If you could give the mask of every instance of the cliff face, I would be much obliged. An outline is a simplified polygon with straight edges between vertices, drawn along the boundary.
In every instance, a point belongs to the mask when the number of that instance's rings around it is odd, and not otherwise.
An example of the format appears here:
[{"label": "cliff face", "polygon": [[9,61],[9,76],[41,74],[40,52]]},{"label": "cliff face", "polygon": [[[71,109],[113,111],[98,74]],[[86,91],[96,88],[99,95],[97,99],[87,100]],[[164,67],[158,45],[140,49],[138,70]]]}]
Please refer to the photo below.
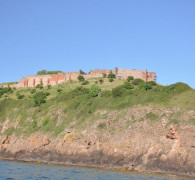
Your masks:
[{"label": "cliff face", "polygon": [[168,86],[162,86],[154,83],[136,82],[137,81],[128,82],[124,80],[115,80],[112,82],[105,78],[103,83],[98,83],[99,79],[89,79],[89,84],[81,86],[81,83],[77,81],[71,81],[57,86],[36,88],[32,89],[28,88],[14,89],[7,88],[1,89],[0,96],[0,158],[3,159],[7,158],[12,159],[32,161],[54,162],[68,164],[123,168],[129,170],[143,170],[158,172],[167,172],[195,176],[195,91],[187,85],[182,83],[178,83]]},{"label": "cliff face", "polygon": [[[99,119],[95,122],[91,123],[81,130],[71,129],[65,129],[64,133],[56,138],[54,138],[47,133],[42,133],[38,132],[28,137],[21,136],[19,138],[13,135],[7,136],[1,136],[0,153],[0,158],[5,158],[31,161],[54,162],[67,164],[97,166],[116,168],[123,168],[129,170],[134,170],[175,173],[193,176],[195,175],[195,130],[193,125],[188,124],[184,125],[170,124],[168,114],[172,115],[180,113],[180,109],[176,109],[172,110],[163,108],[158,108],[148,106],[144,107],[129,108],[125,115],[119,111],[110,111],[106,119]],[[195,117],[195,111],[189,110],[179,115],[186,121]],[[155,119],[149,120],[140,119],[140,117],[146,117],[148,113],[147,112],[153,113],[160,117],[160,120],[155,121]],[[105,110],[99,111],[95,113],[105,115]],[[116,116],[119,119],[116,121]]]}]

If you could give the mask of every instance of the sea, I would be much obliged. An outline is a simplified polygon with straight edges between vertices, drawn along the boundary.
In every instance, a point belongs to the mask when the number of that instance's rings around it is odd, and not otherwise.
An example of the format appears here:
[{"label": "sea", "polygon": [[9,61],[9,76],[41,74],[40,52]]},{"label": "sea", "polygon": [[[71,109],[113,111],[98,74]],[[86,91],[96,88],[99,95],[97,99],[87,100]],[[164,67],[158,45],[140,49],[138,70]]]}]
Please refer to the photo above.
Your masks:
[{"label": "sea", "polygon": [[5,180],[22,180],[20,179],[29,180],[45,180],[49,179],[54,180],[106,180],[146,180],[144,179],[151,180],[187,180],[194,179],[194,178],[178,176],[174,175],[167,174],[149,173],[138,172],[128,171],[121,171],[104,169],[100,168],[78,167],[74,166],[56,165],[52,164],[36,163],[27,162],[9,161],[0,161],[0,179]]}]

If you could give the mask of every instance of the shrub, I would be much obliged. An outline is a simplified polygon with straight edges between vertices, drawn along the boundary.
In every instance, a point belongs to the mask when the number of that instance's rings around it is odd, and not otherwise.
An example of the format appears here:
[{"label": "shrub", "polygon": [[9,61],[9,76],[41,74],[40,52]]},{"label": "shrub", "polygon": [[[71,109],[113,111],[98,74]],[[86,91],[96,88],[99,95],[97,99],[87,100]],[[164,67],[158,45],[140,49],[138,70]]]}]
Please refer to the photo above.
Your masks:
[{"label": "shrub", "polygon": [[158,84],[154,81],[150,81],[146,82],[146,83],[152,86],[156,86]]},{"label": "shrub", "polygon": [[42,84],[38,84],[36,87],[36,88],[43,89],[43,85]]},{"label": "shrub", "polygon": [[116,75],[112,73],[109,73],[108,76],[108,78],[112,78],[112,79],[116,78]]},{"label": "shrub", "polygon": [[115,97],[120,97],[124,94],[124,90],[122,86],[118,86],[112,89],[112,96]]},{"label": "shrub", "polygon": [[103,73],[103,78],[106,78],[107,76],[107,74],[105,73]]},{"label": "shrub", "polygon": [[42,71],[38,71],[37,74],[38,75],[46,75],[47,73],[47,71],[45,70],[40,70]]},{"label": "shrub", "polygon": [[98,86],[94,84],[94,85],[91,86],[89,90],[89,95],[90,97],[94,97],[98,96],[98,95],[101,90],[99,87],[100,86]]},{"label": "shrub", "polygon": [[123,88],[128,89],[134,89],[134,88],[133,84],[127,81],[125,83],[124,81]]},{"label": "shrub", "polygon": [[22,95],[18,94],[17,97],[17,99],[23,99],[24,97],[24,95]]},{"label": "shrub", "polygon": [[147,91],[151,89],[152,89],[152,85],[150,83],[144,82],[140,82],[138,86],[139,86],[139,89],[143,89]]},{"label": "shrub", "polygon": [[36,91],[36,89],[32,89],[31,92],[31,94],[34,94]]},{"label": "shrub", "polygon": [[81,92],[84,93],[82,92],[88,93],[89,91],[90,90],[81,86],[76,87],[73,91],[74,92]]},{"label": "shrub", "polygon": [[111,91],[105,90],[101,92],[101,97],[110,97],[111,95]]},{"label": "shrub", "polygon": [[81,83],[83,85],[88,85],[89,83],[90,82],[86,80]]},{"label": "shrub", "polygon": [[99,80],[100,84],[101,84],[105,81],[102,79]]},{"label": "shrub", "polygon": [[95,84],[98,84],[98,81],[95,81]]},{"label": "shrub", "polygon": [[81,82],[83,82],[85,80],[83,76],[81,75],[80,75],[76,78]]},{"label": "shrub", "polygon": [[46,103],[46,100],[47,94],[43,92],[38,92],[36,93],[35,93],[33,97],[34,101],[34,106],[39,106],[44,103]]},{"label": "shrub", "polygon": [[60,88],[56,90],[58,91],[56,92],[61,93],[62,91],[62,89]]},{"label": "shrub", "polygon": [[129,82],[135,79],[134,78],[133,76],[128,76],[127,81],[129,81]]},{"label": "shrub", "polygon": [[49,122],[50,121],[50,117],[48,116],[47,116],[43,119],[42,123],[42,126],[46,126]]},{"label": "shrub", "polygon": [[49,96],[51,94],[48,92],[46,92],[46,96]]},{"label": "shrub", "polygon": [[145,82],[141,79],[137,78],[132,81],[133,85],[139,85],[139,83]]},{"label": "shrub", "polygon": [[11,88],[9,87],[7,88],[0,88],[0,97],[4,94],[12,93],[13,92]]},{"label": "shrub", "polygon": [[50,89],[51,89],[51,85],[48,85],[47,88]]},{"label": "shrub", "polygon": [[113,78],[109,78],[109,82],[113,82],[115,80]]}]

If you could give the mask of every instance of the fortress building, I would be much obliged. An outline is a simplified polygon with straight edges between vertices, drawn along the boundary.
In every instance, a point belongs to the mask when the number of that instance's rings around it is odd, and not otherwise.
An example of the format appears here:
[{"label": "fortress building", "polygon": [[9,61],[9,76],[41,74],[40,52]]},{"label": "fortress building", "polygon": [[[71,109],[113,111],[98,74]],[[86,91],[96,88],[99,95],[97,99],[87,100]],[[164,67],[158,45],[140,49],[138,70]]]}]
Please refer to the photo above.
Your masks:
[{"label": "fortress building", "polygon": [[66,81],[73,80],[77,80],[77,77],[80,75],[84,76],[85,79],[96,78],[104,77],[103,76],[104,73],[108,75],[110,73],[111,73],[115,74],[118,79],[127,79],[128,76],[132,76],[135,78],[139,78],[145,81],[156,81],[156,73],[152,72],[148,72],[147,70],[140,70],[132,69],[134,70],[126,69],[118,69],[116,66],[115,70],[103,69],[97,69],[91,70],[87,73],[86,73],[81,70],[78,71],[80,72],[65,72],[56,74],[40,75],[31,75],[21,79],[17,84],[10,85],[10,87],[14,87],[18,88],[25,87],[34,87],[38,85],[39,84],[43,84],[43,86],[46,86],[51,85],[51,86],[66,82]]}]

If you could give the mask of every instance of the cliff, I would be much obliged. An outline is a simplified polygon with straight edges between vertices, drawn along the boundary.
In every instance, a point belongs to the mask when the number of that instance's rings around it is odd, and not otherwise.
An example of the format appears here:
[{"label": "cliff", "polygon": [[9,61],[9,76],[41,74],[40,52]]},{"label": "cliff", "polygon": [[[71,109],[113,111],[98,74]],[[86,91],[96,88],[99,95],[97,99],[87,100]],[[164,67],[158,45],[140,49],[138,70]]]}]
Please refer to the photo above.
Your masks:
[{"label": "cliff", "polygon": [[8,91],[0,97],[0,159],[6,159],[4,158],[31,161],[56,162],[66,164],[83,165],[120,168],[128,170],[135,170],[161,172],[181,174],[195,176],[195,103],[195,91],[185,84],[181,83],[177,83],[169,86],[163,86],[154,84],[148,89],[145,83],[131,86],[124,80],[117,80],[110,82],[106,78],[102,84],[97,82],[100,79],[90,79],[88,85],[82,85],[76,81],[71,81],[55,86],[48,88],[48,87],[32,89],[24,88]]}]

